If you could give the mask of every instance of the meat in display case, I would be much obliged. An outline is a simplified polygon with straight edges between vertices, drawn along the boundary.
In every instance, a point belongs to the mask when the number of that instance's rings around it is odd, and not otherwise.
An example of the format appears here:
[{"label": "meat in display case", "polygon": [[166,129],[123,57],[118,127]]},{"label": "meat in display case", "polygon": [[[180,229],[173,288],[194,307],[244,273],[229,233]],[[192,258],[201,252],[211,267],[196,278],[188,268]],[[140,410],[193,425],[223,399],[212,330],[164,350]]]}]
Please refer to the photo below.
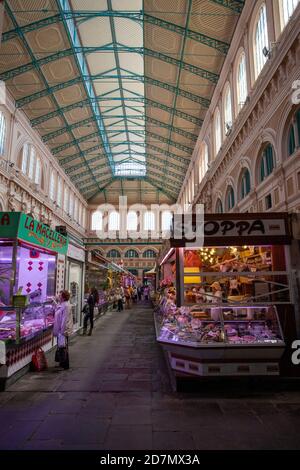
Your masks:
[{"label": "meat in display case", "polygon": [[[48,328],[52,326],[54,322],[54,316],[56,303],[52,301],[49,301],[44,303],[32,303],[23,309],[20,320],[20,339],[28,339],[40,331]],[[0,307],[0,340],[4,341],[17,340],[17,313],[14,308]]]},{"label": "meat in display case", "polygon": [[162,307],[158,310],[156,320],[158,341],[186,345],[194,347],[199,347],[211,345],[224,347],[238,345],[257,346],[272,345],[282,347],[284,346],[283,337],[275,306],[265,306],[224,308],[218,307],[218,319],[216,319],[216,308],[208,308],[200,310],[196,308],[182,307],[177,309],[175,305],[166,307]]},{"label": "meat in display case", "polygon": [[166,357],[174,388],[176,387],[174,379],[189,377],[240,376],[258,376],[279,375],[279,361],[285,349],[285,344],[277,313],[275,306],[218,307],[218,311],[214,308],[190,308],[185,306],[178,308],[162,300],[161,305],[156,307],[155,322],[158,341],[161,345]]},{"label": "meat in display case", "polygon": [[[177,230],[166,244],[159,259],[160,271],[160,294],[155,311],[155,319],[157,338],[164,351],[174,386],[174,378],[190,376],[255,376],[288,374],[290,370],[291,341],[297,337],[294,325],[295,314],[290,294],[289,249],[291,235],[287,214],[254,214],[205,214],[203,223],[197,220],[196,214],[192,214],[194,239],[185,238],[184,214],[174,214],[173,228]],[[197,245],[198,236],[204,230],[203,244]]]}]

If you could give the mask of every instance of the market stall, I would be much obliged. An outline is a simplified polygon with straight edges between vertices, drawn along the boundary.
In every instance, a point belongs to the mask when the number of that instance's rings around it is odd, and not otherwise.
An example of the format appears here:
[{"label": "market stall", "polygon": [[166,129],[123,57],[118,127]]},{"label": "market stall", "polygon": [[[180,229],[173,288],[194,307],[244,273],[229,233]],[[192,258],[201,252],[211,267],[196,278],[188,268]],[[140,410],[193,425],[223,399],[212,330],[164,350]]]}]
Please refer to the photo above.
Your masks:
[{"label": "market stall", "polygon": [[113,299],[111,293],[111,273],[109,261],[97,250],[93,250],[86,253],[86,263],[84,296],[85,302],[87,299],[91,288],[97,288],[99,295],[99,303],[95,309],[95,314],[101,315],[107,312],[113,306]]},{"label": "market stall", "polygon": [[32,353],[40,346],[45,350],[52,348],[52,327],[54,320],[54,299],[57,285],[56,278],[57,258],[65,256],[68,249],[68,239],[48,226],[21,212],[0,212],[0,386],[4,386],[6,380],[26,366],[31,362]]},{"label": "market stall", "polygon": [[85,252],[83,244],[79,241],[70,236],[67,255],[66,278],[66,288],[70,293],[70,301],[72,308],[74,330],[78,329],[82,323],[83,292],[83,285],[85,261]]},{"label": "market stall", "polygon": [[[193,230],[204,229],[204,244],[200,247],[194,246],[195,240],[186,240],[183,231],[181,237],[171,238],[170,244],[160,257],[161,287],[161,294],[155,317],[158,341],[162,344],[171,370],[175,377],[191,376],[258,375],[276,375],[287,372],[291,363],[291,355],[290,342],[296,339],[295,314],[290,295],[289,260],[289,244],[291,240],[288,218],[287,214],[209,214],[205,217],[204,224],[197,226],[196,216],[193,216]],[[181,219],[176,221],[177,227],[182,223],[182,230],[184,226],[182,215],[178,215]]]}]

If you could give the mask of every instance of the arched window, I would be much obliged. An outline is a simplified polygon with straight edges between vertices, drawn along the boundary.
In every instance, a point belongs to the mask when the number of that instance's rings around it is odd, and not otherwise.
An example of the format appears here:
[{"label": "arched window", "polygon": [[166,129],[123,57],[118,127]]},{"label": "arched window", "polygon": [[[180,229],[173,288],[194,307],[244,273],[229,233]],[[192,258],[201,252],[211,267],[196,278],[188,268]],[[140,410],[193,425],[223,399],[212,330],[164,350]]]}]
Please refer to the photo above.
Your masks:
[{"label": "arched window", "polygon": [[40,178],[40,160],[39,163],[39,168],[37,168],[37,160],[35,148],[30,144],[26,143],[23,147],[22,156],[22,163],[21,168],[23,173],[27,175],[31,180],[35,181],[37,176],[37,172],[38,170],[38,175]]},{"label": "arched window", "polygon": [[107,257],[110,258],[120,258],[121,256],[118,250],[114,249],[110,250],[107,254]]},{"label": "arched window", "polygon": [[227,211],[230,211],[235,205],[235,199],[233,187],[230,185],[227,190],[226,197],[226,207]]},{"label": "arched window", "polygon": [[267,19],[266,6],[264,3],[260,8],[257,21],[254,30],[254,57],[255,75],[255,79],[257,78],[265,64],[267,60],[267,55],[264,51],[264,48],[267,52],[269,49],[269,45],[267,23]]},{"label": "arched window", "polygon": [[30,179],[33,179],[34,175],[34,171],[35,165],[36,155],[34,147],[31,145],[30,144],[29,160],[28,175]]},{"label": "arched window", "polygon": [[55,178],[54,171],[51,171],[50,177],[49,188],[49,196],[52,201],[54,201],[55,195]]},{"label": "arched window", "polygon": [[226,89],[224,97],[224,131],[227,136],[230,131],[232,126],[232,111],[231,90],[230,85],[228,82]]},{"label": "arched window", "polygon": [[62,183],[61,178],[62,177],[58,176],[57,183],[57,203],[58,207],[61,207],[62,191]]},{"label": "arched window", "polygon": [[245,198],[248,193],[249,195],[250,189],[251,191],[250,174],[248,169],[244,169],[241,180],[241,199]]},{"label": "arched window", "polygon": [[103,228],[103,213],[100,211],[94,211],[92,215],[92,220],[91,229],[94,230],[102,230]]},{"label": "arched window", "polygon": [[109,213],[108,224],[108,228],[109,230],[113,230],[115,231],[120,230],[120,219],[119,214],[117,211],[113,211]]},{"label": "arched window", "polygon": [[73,217],[74,207],[74,197],[73,193],[70,192],[69,199],[69,214],[72,218]]},{"label": "arched window", "polygon": [[5,150],[5,146],[6,128],[6,121],[3,113],[1,111],[0,114],[0,155],[3,155]]},{"label": "arched window", "polygon": [[294,127],[295,126],[291,125],[289,130],[288,141],[288,154],[289,156],[293,154],[294,153],[296,148],[295,135]]},{"label": "arched window", "polygon": [[268,144],[263,151],[261,155],[260,166],[260,182],[261,182],[267,177],[271,174],[274,168],[274,163],[273,148],[271,144]]},{"label": "arched window", "polygon": [[127,251],[126,250],[125,257],[126,258],[139,258],[139,255],[137,251],[132,249],[131,249]]},{"label": "arched window", "polygon": [[220,112],[218,108],[217,108],[215,113],[214,124],[214,128],[215,148],[215,156],[217,155],[221,147],[222,141],[221,123]]},{"label": "arched window", "polygon": [[299,2],[299,0],[279,0],[280,10],[281,30],[283,30],[285,26],[286,26],[290,19]]},{"label": "arched window", "polygon": [[156,254],[154,250],[150,249],[146,250],[143,254],[143,257],[146,258],[155,258],[156,256]]},{"label": "arched window", "polygon": [[22,158],[22,164],[21,168],[23,173],[26,174],[27,174],[27,170],[29,157],[29,144],[25,144],[23,147]]},{"label": "arched window", "polygon": [[[292,120],[292,122],[289,129],[288,138],[288,156],[292,155],[295,151],[300,142],[300,109],[298,109]],[[298,144],[297,142],[298,139]]]},{"label": "arched window", "polygon": [[208,169],[208,147],[206,143],[204,141],[201,146],[200,156],[199,165],[199,182],[200,184],[205,175]]},{"label": "arched window", "polygon": [[138,226],[138,220],[137,213],[134,211],[129,211],[127,214],[127,230],[132,231],[136,231]]},{"label": "arched window", "polygon": [[81,203],[79,203],[79,207],[78,220],[79,224],[82,225],[82,207]]},{"label": "arched window", "polygon": [[236,81],[237,87],[237,97],[238,111],[240,111],[244,105],[246,101],[248,92],[247,89],[247,82],[246,63],[246,59],[245,54],[243,51],[240,56],[240,57],[237,68],[237,77]]},{"label": "arched window", "polygon": [[78,200],[76,196],[75,195],[74,210],[74,219],[77,223],[78,221]]},{"label": "arched window", "polygon": [[64,210],[67,214],[68,210],[69,200],[68,202],[69,194],[68,188],[69,187],[65,186],[64,191]]},{"label": "arched window", "polygon": [[216,205],[216,213],[222,214],[223,212],[223,207],[222,202],[220,198],[218,198]]},{"label": "arched window", "polygon": [[144,230],[155,230],[155,216],[153,212],[151,211],[146,211],[144,214]]},{"label": "arched window", "polygon": [[162,214],[161,230],[164,231],[168,231],[170,230],[173,217],[173,215],[171,211],[165,210],[167,211],[163,211]]},{"label": "arched window", "polygon": [[35,176],[34,179],[35,183],[39,185],[41,180],[41,162],[39,157],[37,157],[36,160],[35,172]]}]

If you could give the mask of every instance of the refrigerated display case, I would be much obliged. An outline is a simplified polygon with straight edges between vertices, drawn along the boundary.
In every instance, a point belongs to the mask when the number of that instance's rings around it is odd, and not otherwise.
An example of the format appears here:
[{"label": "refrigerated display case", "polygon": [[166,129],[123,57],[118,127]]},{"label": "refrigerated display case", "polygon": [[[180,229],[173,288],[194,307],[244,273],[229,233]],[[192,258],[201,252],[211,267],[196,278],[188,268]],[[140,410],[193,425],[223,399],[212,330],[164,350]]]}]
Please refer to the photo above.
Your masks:
[{"label": "refrigerated display case", "polygon": [[[208,214],[204,220],[204,242],[202,246],[193,245],[184,238],[172,238],[160,258],[161,273],[173,273],[174,287],[162,278],[163,291],[155,311],[157,338],[164,350],[171,372],[175,378],[183,376],[264,375],[278,375],[284,373],[285,366],[290,367],[292,351],[291,343],[297,336],[295,325],[295,313],[290,295],[290,281],[288,265],[290,234],[287,214]],[[241,235],[237,227],[249,228]],[[193,226],[197,231],[197,224],[194,217]],[[217,231],[223,226],[221,234]],[[231,233],[224,232],[225,227]]]},{"label": "refrigerated display case", "polygon": [[[37,347],[41,347],[45,350],[52,348],[52,329],[54,310],[53,299],[56,293],[56,278],[57,256],[65,256],[68,246],[68,238],[45,225],[20,212],[6,213],[0,212],[0,356],[0,387],[4,388],[6,380],[30,363],[32,354]],[[13,300],[20,294],[26,300],[23,307],[17,307]]]}]

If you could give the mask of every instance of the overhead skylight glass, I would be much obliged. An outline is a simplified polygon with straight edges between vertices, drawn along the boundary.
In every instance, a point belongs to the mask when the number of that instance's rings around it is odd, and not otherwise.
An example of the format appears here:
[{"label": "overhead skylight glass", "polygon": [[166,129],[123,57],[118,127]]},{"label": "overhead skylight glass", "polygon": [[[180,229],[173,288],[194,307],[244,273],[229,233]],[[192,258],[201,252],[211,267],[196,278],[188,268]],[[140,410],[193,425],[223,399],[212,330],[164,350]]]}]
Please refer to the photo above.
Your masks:
[{"label": "overhead skylight glass", "polygon": [[129,162],[122,162],[124,163],[119,163],[115,165],[115,176],[139,176],[141,177],[146,175],[146,167],[145,163]]}]

